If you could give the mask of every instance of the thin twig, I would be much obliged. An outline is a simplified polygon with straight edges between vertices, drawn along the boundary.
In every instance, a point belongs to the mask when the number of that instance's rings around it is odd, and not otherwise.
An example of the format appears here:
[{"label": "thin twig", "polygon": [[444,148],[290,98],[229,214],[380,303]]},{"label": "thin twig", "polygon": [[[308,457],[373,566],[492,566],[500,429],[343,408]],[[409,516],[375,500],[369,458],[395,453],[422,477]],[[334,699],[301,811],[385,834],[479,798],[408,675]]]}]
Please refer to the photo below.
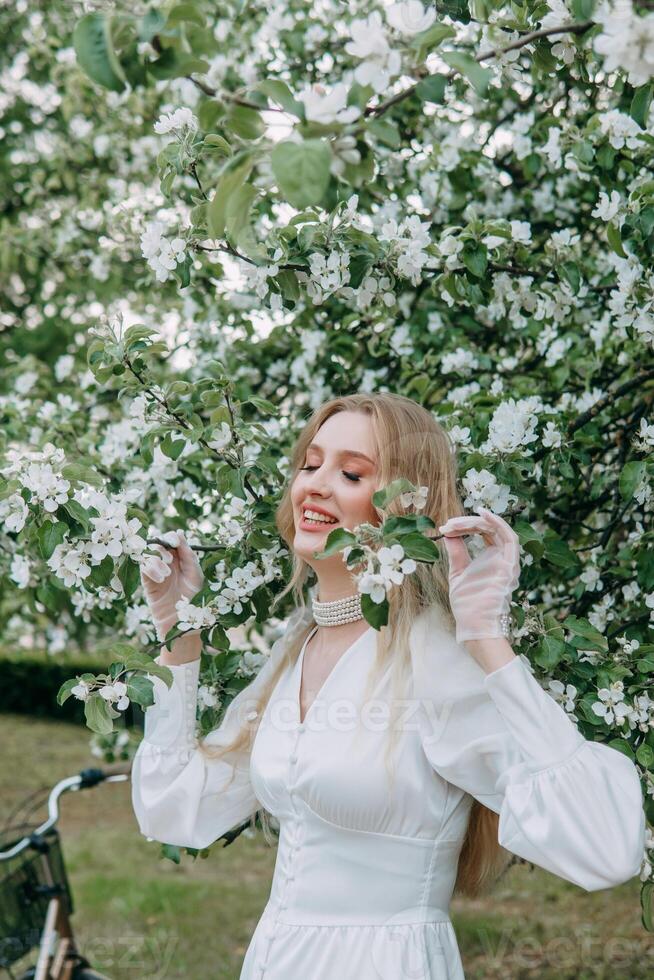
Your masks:
[{"label": "thin twig", "polygon": [[[584,22],[565,25],[533,31],[504,47],[493,48],[476,56],[474,60],[479,63],[515,50],[520,49],[539,39],[564,33],[582,34],[593,25],[593,21],[589,20]],[[368,106],[364,111],[364,116],[379,116],[385,113],[389,109],[414,93],[419,83],[414,84],[377,106]],[[450,81],[457,75],[461,73],[458,69],[452,69],[447,75],[441,76],[426,75],[425,77],[444,77],[446,81]]]}]

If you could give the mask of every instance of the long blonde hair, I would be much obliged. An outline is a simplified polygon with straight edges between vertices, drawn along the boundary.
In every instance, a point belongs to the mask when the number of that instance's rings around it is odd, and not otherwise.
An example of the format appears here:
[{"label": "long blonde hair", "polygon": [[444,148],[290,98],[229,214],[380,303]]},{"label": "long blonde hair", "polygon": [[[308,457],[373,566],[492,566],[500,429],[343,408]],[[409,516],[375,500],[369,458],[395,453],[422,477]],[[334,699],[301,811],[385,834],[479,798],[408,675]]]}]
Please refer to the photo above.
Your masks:
[{"label": "long blonde hair", "polygon": [[[449,435],[429,411],[410,398],[392,393],[371,393],[341,396],[330,400],[314,411],[299,436],[291,454],[289,477],[275,514],[277,528],[292,557],[292,577],[273,603],[273,611],[289,592],[293,592],[298,619],[285,635],[283,653],[256,702],[259,721],[278,679],[284,671],[296,663],[304,642],[315,625],[305,602],[305,586],[311,586],[315,570],[294,552],[295,524],[290,489],[299,469],[303,465],[307,448],[323,423],[331,416],[342,411],[363,412],[371,418],[377,463],[377,490],[403,476],[417,487],[428,486],[428,497],[421,513],[430,517],[437,527],[449,518],[463,514],[463,506],[457,490],[457,460]],[[393,690],[392,705],[399,704],[412,675],[409,634],[416,617],[427,607],[437,603],[453,631],[454,621],[450,607],[446,549],[440,544],[441,560],[433,563],[418,563],[416,571],[405,578],[400,588],[392,589],[389,599],[388,625],[376,633],[375,676],[380,676],[390,661]],[[454,892],[474,898],[486,890],[508,866],[509,853],[498,844],[498,814],[473,799],[466,834],[460,854]],[[251,749],[258,726],[252,725],[242,729],[229,745],[218,747],[200,743],[200,750],[209,758],[221,758],[230,752]],[[406,514],[398,496],[384,513],[377,511],[380,522],[386,516]],[[268,812],[261,808],[252,817],[259,815],[266,839],[272,842]],[[391,739],[386,751],[386,763],[396,741],[390,724]]]}]

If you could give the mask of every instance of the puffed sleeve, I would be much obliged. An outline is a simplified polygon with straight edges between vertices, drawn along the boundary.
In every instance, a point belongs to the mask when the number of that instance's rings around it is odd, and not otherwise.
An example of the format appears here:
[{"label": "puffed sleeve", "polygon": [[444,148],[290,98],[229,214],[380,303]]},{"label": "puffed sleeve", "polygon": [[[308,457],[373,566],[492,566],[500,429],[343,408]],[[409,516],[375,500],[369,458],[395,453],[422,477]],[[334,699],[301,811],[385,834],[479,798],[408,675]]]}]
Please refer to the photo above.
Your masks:
[{"label": "puffed sleeve", "polygon": [[[207,847],[226,832],[251,816],[260,806],[250,780],[248,750],[233,751],[220,759],[208,759],[201,753],[195,735],[200,659],[188,663],[170,666],[174,680],[170,688],[159,678],[148,674],[153,683],[155,703],[145,710],[144,735],[132,762],[131,777],[132,804],[141,833],[160,842],[194,848]],[[233,698],[219,726],[206,736],[204,743],[209,746],[222,746],[230,742],[240,728],[248,723],[248,715],[283,652],[285,638],[298,619],[292,614],[284,634],[273,644],[270,654],[254,679]]]},{"label": "puffed sleeve", "polygon": [[540,685],[519,656],[488,674],[446,626],[442,613],[434,606],[415,619],[410,638],[414,697],[418,699],[418,715],[423,749],[434,771],[499,815],[498,842],[509,851],[591,892],[620,884],[639,873],[645,846],[645,816],[640,778],[635,764],[623,753],[607,745],[585,739],[562,708]]}]

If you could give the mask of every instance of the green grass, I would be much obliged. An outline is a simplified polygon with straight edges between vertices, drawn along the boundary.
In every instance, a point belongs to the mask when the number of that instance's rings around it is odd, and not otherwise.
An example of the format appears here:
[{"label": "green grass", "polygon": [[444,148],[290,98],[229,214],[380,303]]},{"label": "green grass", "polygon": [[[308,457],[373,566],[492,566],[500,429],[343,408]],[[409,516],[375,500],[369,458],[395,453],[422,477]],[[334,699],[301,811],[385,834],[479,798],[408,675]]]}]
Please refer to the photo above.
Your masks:
[{"label": "green grass", "polygon": [[[160,844],[147,841],[139,832],[131,806],[129,783],[116,783],[63,797],[60,828],[75,905],[73,921],[80,945],[97,968],[118,980],[236,980],[251,936],[268,897],[276,853],[258,833],[253,839],[242,836],[226,848],[216,846],[205,861],[184,855],[180,865],[158,857]],[[476,900],[454,899],[451,913],[461,949],[467,980],[505,980],[509,978],[551,980],[640,980],[654,975],[654,938],[641,927],[637,879],[615,889],[588,893],[538,869],[522,865],[511,868],[491,896]],[[0,773],[0,819],[4,823],[11,809],[33,789],[50,786],[62,777],[99,762],[88,750],[89,732],[84,727],[14,715],[0,715],[3,763]]]}]

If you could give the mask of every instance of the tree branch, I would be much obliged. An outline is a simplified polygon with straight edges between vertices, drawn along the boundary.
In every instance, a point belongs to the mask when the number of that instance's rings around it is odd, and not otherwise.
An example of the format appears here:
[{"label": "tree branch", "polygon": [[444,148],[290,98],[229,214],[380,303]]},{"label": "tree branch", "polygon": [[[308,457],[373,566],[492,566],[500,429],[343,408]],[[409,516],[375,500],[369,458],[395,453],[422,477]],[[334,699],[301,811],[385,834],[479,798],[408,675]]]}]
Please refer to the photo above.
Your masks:
[{"label": "tree branch", "polygon": [[[515,50],[520,49],[539,39],[564,33],[581,34],[593,26],[593,21],[589,20],[584,22],[574,23],[533,31],[504,47],[497,47],[481,53],[474,58],[479,63]],[[419,83],[416,83],[377,106],[368,106],[364,111],[364,116],[373,116],[377,117],[385,113],[389,109],[414,93]],[[457,69],[452,69],[447,75],[442,76],[449,82],[461,72]],[[428,74],[424,77],[432,77]]]}]

